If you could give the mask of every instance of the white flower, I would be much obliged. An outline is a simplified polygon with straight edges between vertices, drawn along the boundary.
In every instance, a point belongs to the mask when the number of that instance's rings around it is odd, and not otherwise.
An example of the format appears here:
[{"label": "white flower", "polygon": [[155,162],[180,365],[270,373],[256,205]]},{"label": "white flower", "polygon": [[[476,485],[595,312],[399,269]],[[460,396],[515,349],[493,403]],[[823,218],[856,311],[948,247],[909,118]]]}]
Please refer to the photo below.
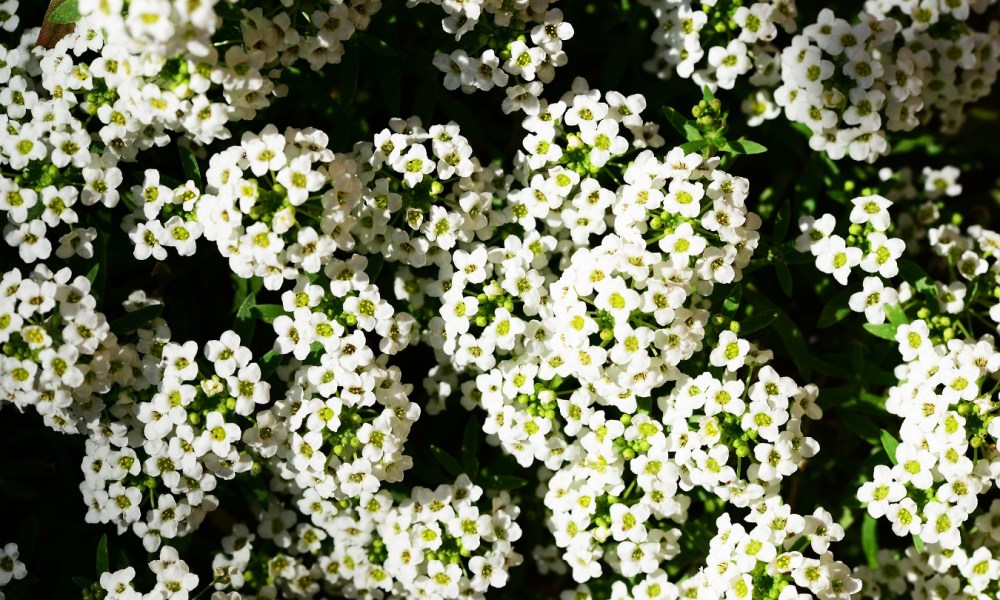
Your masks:
[{"label": "white flower", "polygon": [[623,137],[618,135],[619,127],[618,123],[612,119],[602,119],[595,128],[589,128],[581,131],[581,139],[591,147],[589,158],[594,167],[603,167],[611,157],[623,154],[628,150],[628,141]]},{"label": "white flower", "polygon": [[885,287],[881,279],[876,277],[866,277],[863,283],[863,289],[850,297],[849,306],[854,312],[864,313],[868,322],[874,324],[881,324],[885,322],[886,315],[884,310],[884,306],[898,304],[898,294],[894,289]]},{"label": "white flower", "polygon": [[749,342],[740,338],[731,331],[727,330],[720,333],[718,343],[712,351],[709,358],[710,364],[717,367],[724,367],[729,371],[735,372],[745,365],[745,360],[750,348]]},{"label": "white flower", "polygon": [[239,441],[241,434],[239,426],[233,423],[226,422],[222,414],[217,411],[211,411],[206,417],[204,429],[201,437],[209,442],[212,452],[219,457],[224,457],[228,456],[233,443]]},{"label": "white flower", "polygon": [[852,267],[858,266],[862,259],[862,250],[852,247],[847,247],[843,238],[834,235],[829,238],[828,244],[824,245],[822,250],[816,257],[817,268],[824,273],[832,274],[840,284],[846,285]]},{"label": "white flower", "polygon": [[7,543],[0,551],[0,586],[6,586],[12,579],[17,580],[23,579],[27,575],[27,570],[24,564],[18,560],[19,556],[19,551],[16,543]]},{"label": "white flower", "polygon": [[851,201],[854,205],[849,218],[852,223],[860,224],[871,223],[874,228],[878,231],[884,231],[888,229],[890,222],[890,218],[887,208],[892,205],[891,201],[884,197],[879,195],[856,197]]}]

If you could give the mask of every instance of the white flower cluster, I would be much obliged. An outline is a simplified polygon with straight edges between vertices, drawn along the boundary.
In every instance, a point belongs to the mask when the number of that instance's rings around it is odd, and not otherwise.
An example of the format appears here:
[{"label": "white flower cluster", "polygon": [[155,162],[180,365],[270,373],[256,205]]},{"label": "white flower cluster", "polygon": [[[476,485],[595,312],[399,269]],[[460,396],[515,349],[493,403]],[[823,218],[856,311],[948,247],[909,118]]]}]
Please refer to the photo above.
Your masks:
[{"label": "white flower cluster", "polygon": [[367,251],[414,268],[448,263],[453,249],[460,243],[491,236],[497,224],[491,202],[495,195],[505,195],[506,182],[499,168],[493,165],[483,165],[472,153],[472,148],[455,123],[424,128],[418,118],[406,119],[392,119],[389,127],[376,134],[372,143],[358,144],[354,152],[362,201],[355,215],[353,232],[361,246]]},{"label": "white flower cluster", "polygon": [[[644,97],[592,91],[580,80],[565,98],[527,112],[524,146],[496,219],[496,231],[518,234],[458,240],[450,262],[437,265],[438,276],[426,285],[402,286],[412,304],[441,303],[428,325],[430,342],[439,352],[439,366],[431,375],[432,413],[442,409],[450,394],[459,389],[464,407],[486,409],[485,434],[526,467],[538,461],[555,472],[543,487],[550,531],[578,582],[602,576],[605,563],[621,578],[640,577],[639,588],[669,597],[670,584],[659,564],[677,555],[680,529],[668,525],[686,523],[691,490],[699,487],[740,507],[758,508],[774,524],[789,513],[780,501],[779,482],[819,449],[815,441],[801,433],[801,418],[820,418],[815,386],[800,387],[766,364],[770,357],[733,332],[710,325],[712,290],[738,282],[758,240],[759,217],[747,211],[748,182],[717,169],[718,160],[674,149],[659,155],[645,147],[662,145],[655,128],[643,125]],[[789,585],[798,569],[813,575],[796,583],[831,597],[848,597],[858,588],[847,568],[828,557],[804,560],[800,554],[780,578]],[[738,580],[735,568],[719,589],[719,598]],[[761,579],[746,583],[748,593],[770,587]]]},{"label": "white flower cluster", "polygon": [[[193,61],[191,72],[216,70],[216,65],[228,71],[229,79],[241,79],[249,74],[250,86],[225,86],[227,96],[239,97],[257,93],[264,95],[270,92],[260,87],[271,75],[261,75],[261,69],[291,65],[299,60],[307,61],[314,71],[325,65],[339,63],[344,53],[344,45],[356,32],[367,28],[371,18],[381,7],[381,0],[334,0],[317,4],[310,10],[295,9],[292,2],[239,2],[210,0],[79,0],[79,10],[85,16],[77,25],[92,31],[99,38],[102,32],[120,52],[136,55],[171,58],[180,56]],[[242,36],[240,43],[217,43],[214,36],[223,26],[238,25]],[[228,46],[223,58],[218,55],[218,46]]]},{"label": "white flower cluster", "polygon": [[[370,15],[380,7],[379,0],[330,3],[326,9],[314,11],[302,33],[292,25],[299,17],[269,5],[238,11],[231,2],[146,0],[137,2],[82,0],[79,6],[85,17],[50,49],[35,46],[35,36],[24,34],[15,48],[0,47],[0,123],[0,164],[17,173],[0,175],[0,208],[9,217],[3,232],[5,241],[18,250],[24,263],[49,259],[55,246],[46,234],[64,223],[71,231],[61,234],[54,254],[60,258],[93,256],[94,227],[77,227],[80,207],[98,204],[113,208],[122,196],[143,218],[125,223],[133,237],[144,246],[136,256],[163,259],[163,245],[174,245],[182,255],[191,253],[202,228],[185,217],[197,195],[194,185],[161,185],[157,171],[149,172],[142,192],[163,191],[162,196],[135,198],[119,190],[123,180],[119,162],[134,160],[140,151],[170,143],[174,133],[200,144],[231,137],[228,122],[252,118],[285,88],[278,82],[282,67],[304,58],[315,68],[340,61],[345,40],[368,25]],[[222,25],[240,30],[240,39],[215,42],[216,33]],[[164,224],[156,218],[165,204]]]},{"label": "white flower cluster", "polygon": [[[8,543],[0,548],[0,588],[4,587],[13,580],[20,580],[27,576],[27,570],[24,563],[19,560],[19,550],[16,543]],[[4,600],[5,596],[4,592],[0,589],[0,600]]]},{"label": "white flower cluster", "polygon": [[[105,600],[151,600],[184,599],[196,597],[195,590],[200,578],[190,571],[186,562],[180,558],[176,548],[165,545],[160,551],[158,557],[147,564],[149,568],[155,576],[155,585],[149,592],[143,593],[135,589],[133,580],[136,576],[136,569],[131,566],[116,571],[102,573],[99,580],[100,588],[106,593]],[[220,593],[212,594],[211,600],[240,600],[238,595]]]},{"label": "white flower cluster", "polygon": [[447,599],[460,598],[483,598],[490,589],[505,586],[509,569],[521,563],[522,558],[511,546],[521,538],[521,530],[515,520],[520,512],[505,492],[488,500],[481,489],[463,475],[452,485],[441,485],[433,490],[416,486],[407,498],[396,501],[385,491],[363,494],[356,504],[336,504],[322,498],[313,490],[307,490],[297,501],[298,510],[309,519],[297,524],[295,514],[272,497],[255,535],[245,525],[237,525],[223,541],[224,552],[215,556],[216,588],[240,590],[243,598],[314,597],[321,590],[348,598],[419,597]]},{"label": "white flower cluster", "polygon": [[[831,542],[842,540],[844,531],[826,510],[818,509],[811,515],[804,517],[793,513],[789,507],[775,497],[750,512],[745,521],[754,525],[751,530],[739,523],[732,523],[729,515],[723,515],[717,520],[718,534],[711,540],[707,568],[679,586],[684,597],[703,597],[702,589],[711,592],[704,597],[747,598],[758,595],[779,600],[830,599],[845,599],[854,596],[861,588],[861,582],[851,577],[850,569],[842,563],[835,561],[828,549]],[[806,543],[819,558],[805,556]]]},{"label": "white flower cluster", "polygon": [[795,33],[797,10],[795,0],[776,0],[748,3],[719,0],[700,2],[665,0],[639,0],[653,11],[658,25],[653,29],[652,40],[657,46],[656,55],[645,63],[645,68],[661,78],[669,78],[675,73],[680,77],[689,78],[700,87],[707,85],[712,89],[732,89],[739,77],[754,70],[749,82],[756,86],[769,86],[775,83],[777,50],[772,43],[780,32]]},{"label": "white flower cluster", "polygon": [[[350,233],[350,211],[360,198],[351,162],[342,159],[327,149],[327,135],[314,129],[301,130],[289,128],[283,134],[270,124],[258,134],[244,133],[240,145],[230,147],[212,156],[206,174],[206,189],[204,195],[191,190],[190,204],[185,203],[189,221],[197,221],[207,240],[215,242],[222,256],[227,257],[232,271],[243,278],[262,277],[267,289],[279,289],[285,280],[294,280],[298,273],[315,274],[320,272],[336,250],[353,248],[354,240]],[[159,190],[170,198],[170,190]]]},{"label": "white flower cluster", "polygon": [[[980,496],[990,491],[1000,476],[1000,454],[995,450],[1000,428],[994,396],[1000,373],[1000,357],[993,334],[972,337],[974,315],[995,330],[1000,312],[995,293],[1000,271],[996,258],[1000,243],[1000,234],[975,225],[964,234],[951,223],[934,226],[939,216],[934,200],[960,193],[957,169],[924,169],[924,193],[904,188],[895,195],[918,200],[908,223],[926,226],[930,249],[957,279],[948,283],[924,277],[913,285],[903,281],[897,291],[885,284],[900,274],[897,262],[907,245],[903,239],[885,236],[891,225],[888,199],[880,196],[856,197],[850,219],[853,224],[847,241],[832,232],[836,222],[832,215],[803,218],[797,247],[817,254],[817,267],[846,285],[850,270],[859,267],[868,273],[862,290],[851,296],[850,308],[866,315],[867,322],[890,329],[903,362],[894,370],[900,382],[889,389],[884,409],[902,419],[898,446],[890,450],[893,466],[876,465],[872,479],[859,488],[858,497],[872,517],[889,520],[896,535],[920,540],[902,560],[889,556],[878,571],[858,570],[867,583],[863,594],[869,597],[941,597],[941,591],[970,598],[993,598],[1000,589],[1000,568],[996,513],[1000,507],[995,501],[987,512],[980,504]],[[916,237],[920,230],[909,226],[910,233]]]},{"label": "white flower cluster", "polygon": [[16,268],[4,273],[0,281],[0,399],[11,402],[19,411],[31,406],[41,415],[46,426],[64,433],[84,432],[87,422],[99,414],[103,406],[100,396],[108,392],[121,366],[118,343],[103,314],[96,310],[96,301],[90,293],[91,282],[84,276],[73,277],[68,267],[54,272],[40,264],[25,276]]},{"label": "white flower cluster", "polygon": [[[443,29],[458,40],[465,34],[474,30],[485,16],[492,15],[493,23],[487,27],[485,47],[478,56],[470,55],[462,49],[436,55],[432,64],[444,73],[443,86],[449,90],[461,89],[466,93],[505,87],[509,99],[525,95],[540,96],[544,85],[552,81],[556,68],[565,65],[569,59],[562,48],[564,41],[573,37],[573,26],[564,20],[561,9],[548,9],[556,0],[518,0],[514,2],[502,2],[498,0],[407,0],[407,6],[428,3],[439,4],[448,15],[442,22]],[[504,112],[512,112],[505,103]]]},{"label": "white flower cluster", "polygon": [[[121,348],[119,356],[123,364],[108,395],[107,415],[92,423],[82,466],[85,479],[79,486],[88,509],[87,522],[115,523],[120,533],[131,527],[150,552],[157,550],[162,540],[182,537],[197,529],[204,517],[218,506],[218,500],[212,493],[219,480],[229,480],[251,468],[254,458],[247,452],[252,445],[242,427],[257,405],[270,403],[270,388],[249,350],[241,345],[239,337],[231,331],[205,345],[204,356],[213,367],[204,370],[199,364],[197,343],[170,341],[170,332],[162,318],[139,330],[139,343]],[[151,501],[145,513],[142,508],[147,492]]]},{"label": "white flower cluster", "polygon": [[995,25],[987,32],[976,31],[966,22],[972,13],[985,11],[992,1],[948,3],[942,11],[936,3],[917,9],[912,2],[869,2],[856,24],[837,17],[829,8],[821,11],[817,22],[806,27],[781,53],[781,84],[774,93],[774,99],[790,120],[807,125],[811,131],[810,146],[836,159],[848,155],[855,160],[871,162],[889,152],[885,131],[909,131],[937,116],[944,131],[956,131],[963,120],[964,106],[988,94],[1000,69],[1000,30]]},{"label": "white flower cluster", "polygon": [[[321,342],[313,359],[291,370],[287,378],[288,392],[272,406],[256,414],[256,424],[248,433],[250,444],[260,456],[268,459],[266,464],[283,478],[292,481],[301,494],[305,490],[324,499],[353,498],[377,492],[383,482],[401,482],[405,470],[412,466],[412,458],[403,454],[403,447],[412,425],[420,415],[420,407],[407,399],[412,386],[400,382],[401,373],[398,367],[386,365],[387,355],[376,356],[367,346],[362,330],[358,329],[349,335],[339,336],[332,334]],[[324,313],[305,310],[303,314],[311,315],[306,326],[333,329],[324,319]],[[292,323],[284,336],[298,337],[297,325]],[[282,327],[281,320],[292,321],[284,315],[274,322],[276,328]],[[297,309],[295,323],[299,323],[301,309]],[[361,303],[372,302],[362,293]]]}]

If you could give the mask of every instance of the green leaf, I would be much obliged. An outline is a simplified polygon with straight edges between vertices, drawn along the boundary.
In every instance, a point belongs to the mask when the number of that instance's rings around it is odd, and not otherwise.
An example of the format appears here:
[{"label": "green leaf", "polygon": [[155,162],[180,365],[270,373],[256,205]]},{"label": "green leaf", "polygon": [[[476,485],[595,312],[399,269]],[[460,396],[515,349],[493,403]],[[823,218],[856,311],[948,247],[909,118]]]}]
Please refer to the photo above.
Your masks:
[{"label": "green leaf", "polygon": [[742,294],[742,284],[736,283],[723,301],[723,314],[729,317],[733,316],[739,308]]},{"label": "green leaf", "polygon": [[784,202],[776,217],[773,233],[772,242],[774,245],[778,245],[783,242],[787,233],[790,221],[791,211],[791,206],[789,202]]},{"label": "green leaf", "polygon": [[894,465],[897,464],[896,453],[897,448],[900,442],[890,433],[884,429],[880,429],[880,438],[882,445],[891,461]]},{"label": "green leaf", "polygon": [[777,316],[774,320],[776,333],[777,333],[801,375],[806,379],[810,379],[812,370],[809,360],[809,347],[801,330],[795,322],[782,310],[770,300],[761,294],[746,289],[743,295],[762,310],[769,310],[777,312]]},{"label": "green leaf", "polygon": [[340,93],[340,102],[342,106],[348,106],[354,103],[358,85],[360,65],[358,54],[352,46],[345,54],[341,62]]},{"label": "green leaf", "polygon": [[200,186],[202,182],[200,168],[197,159],[191,150],[184,145],[178,144],[178,148],[183,172],[188,179],[193,181],[196,186]]},{"label": "green leaf", "polygon": [[375,282],[384,267],[385,261],[384,255],[380,254],[376,254],[368,257],[368,263],[365,269],[365,271],[371,282]]},{"label": "green leaf", "polygon": [[685,138],[689,141],[693,141],[700,140],[704,139],[702,133],[693,125],[689,122],[684,125],[683,131]]},{"label": "green leaf", "polygon": [[673,128],[686,137],[685,130],[685,126],[688,121],[683,115],[673,108],[669,106],[663,106],[662,111],[666,119]]},{"label": "green leaf", "polygon": [[916,534],[912,534],[914,545],[918,552],[924,552],[924,543],[920,536]]},{"label": "green leaf", "polygon": [[773,323],[779,316],[779,311],[771,309],[758,310],[744,319],[740,321],[740,335],[745,336],[763,329]]},{"label": "green leaf", "polygon": [[58,24],[73,24],[80,20],[81,16],[78,5],[78,0],[66,0],[48,16],[48,21]]},{"label": "green leaf", "polygon": [[256,304],[250,308],[250,311],[261,320],[270,324],[278,317],[287,314],[283,307],[284,306],[273,304]]},{"label": "green leaf", "polygon": [[476,414],[470,413],[470,415],[463,433],[462,443],[460,449],[463,467],[466,473],[473,479],[477,477],[479,470],[479,455],[480,439],[482,431],[482,426]]},{"label": "green leaf", "polygon": [[282,360],[282,356],[276,349],[272,349],[265,354],[260,360],[261,372],[261,379],[263,380],[269,378],[276,371]]},{"label": "green leaf", "polygon": [[451,476],[456,477],[464,473],[464,470],[457,460],[441,448],[435,445],[431,445],[430,448],[431,452],[437,461]]},{"label": "green leaf", "polygon": [[163,312],[164,304],[153,304],[138,309],[121,317],[110,324],[110,330],[119,336],[125,335],[133,332],[148,325]]},{"label": "green leaf", "polygon": [[929,278],[929,276],[926,272],[920,265],[913,261],[908,259],[897,259],[897,265],[899,274],[904,280],[911,284],[915,284],[919,280],[925,278]]},{"label": "green leaf", "polygon": [[234,330],[240,337],[243,344],[248,345],[253,336],[256,326],[256,321],[253,317],[253,309],[256,305],[256,293],[248,293],[239,307],[236,314],[236,321],[234,325]]},{"label": "green leaf", "polygon": [[877,556],[878,550],[877,527],[877,523],[876,519],[866,512],[863,519],[861,529],[861,540],[862,548],[870,568],[875,569],[878,567],[878,560]]},{"label": "green leaf", "polygon": [[878,444],[879,438],[879,429],[873,424],[868,416],[856,411],[843,408],[838,408],[836,411],[839,416],[841,421],[849,429],[864,440],[869,444],[874,445]]},{"label": "green leaf", "polygon": [[521,488],[528,484],[527,480],[522,478],[506,475],[501,475],[491,474],[484,477],[482,485],[484,488],[492,490],[501,490],[512,491]]},{"label": "green leaf", "polygon": [[830,327],[845,318],[852,312],[848,305],[850,297],[854,292],[853,289],[847,288],[840,291],[829,300],[821,312],[817,323],[817,327],[822,328]]},{"label": "green leaf", "polygon": [[93,284],[100,270],[100,263],[96,263],[87,273],[86,277],[91,284]]},{"label": "green leaf", "polygon": [[778,281],[780,288],[786,296],[791,297],[793,292],[793,279],[789,268],[787,264],[783,262],[780,262],[775,264]]},{"label": "green leaf", "polygon": [[679,147],[683,152],[688,153],[697,152],[709,146],[709,141],[702,139],[700,140],[695,140],[687,142]]},{"label": "green leaf", "polygon": [[373,52],[379,55],[390,58],[395,58],[399,57],[399,52],[386,42],[368,34],[358,36],[360,43]]},{"label": "green leaf", "polygon": [[393,114],[399,114],[401,110],[402,86],[402,71],[398,60],[383,60],[377,62],[382,66],[376,67],[375,75],[377,80],[385,107]]},{"label": "green leaf", "polygon": [[[818,372],[840,378],[847,379],[854,379],[855,372],[838,364],[823,360],[816,357],[810,357],[810,365]],[[829,392],[824,390],[823,393],[824,399],[829,398]]]},{"label": "green leaf", "polygon": [[899,304],[892,305],[884,305],[884,311],[888,318],[890,323],[891,324],[897,327],[901,325],[907,324],[910,322],[905,312]]},{"label": "green leaf", "polygon": [[716,98],[708,85],[704,85],[702,90],[703,92],[703,100],[706,102],[710,102]]},{"label": "green leaf", "polygon": [[739,154],[749,155],[758,154],[766,152],[767,148],[759,143],[748,140],[735,140],[730,142],[722,149]]},{"label": "green leaf", "polygon": [[83,590],[89,590],[93,584],[91,580],[81,577],[71,577],[70,580]]},{"label": "green leaf", "polygon": [[862,326],[870,333],[885,340],[895,340],[895,336],[897,325],[891,323],[877,324],[866,323]]},{"label": "green leaf", "polygon": [[97,549],[95,562],[98,578],[102,574],[110,571],[107,534],[104,534],[100,540]]}]

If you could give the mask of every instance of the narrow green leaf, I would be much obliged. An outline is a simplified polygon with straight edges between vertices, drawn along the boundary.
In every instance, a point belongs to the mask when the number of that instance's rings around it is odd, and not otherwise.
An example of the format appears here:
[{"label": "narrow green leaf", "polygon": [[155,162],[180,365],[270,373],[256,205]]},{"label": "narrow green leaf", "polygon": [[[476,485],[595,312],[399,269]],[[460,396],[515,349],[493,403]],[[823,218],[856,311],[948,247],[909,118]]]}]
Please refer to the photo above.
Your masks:
[{"label": "narrow green leaf", "polygon": [[79,11],[78,0],[66,0],[61,4],[52,13],[48,15],[48,21],[58,24],[72,24],[78,22],[82,16]]},{"label": "narrow green leaf", "polygon": [[183,172],[188,179],[193,181],[199,187],[202,183],[201,172],[197,159],[191,150],[184,145],[178,144],[178,148]]},{"label": "narrow green leaf", "polygon": [[240,305],[235,316],[240,320],[249,319],[253,316],[253,309],[257,306],[256,301],[256,293],[248,293],[243,301]]},{"label": "narrow green leaf", "polygon": [[914,543],[914,545],[918,552],[924,552],[924,543],[918,534],[913,534],[912,536]]},{"label": "narrow green leaf", "polygon": [[809,360],[809,348],[805,338],[799,326],[782,310],[770,300],[761,294],[746,289],[743,294],[751,303],[763,310],[777,311],[777,316],[774,320],[776,332],[780,338],[801,375],[806,379],[810,379],[812,370]]},{"label": "narrow green leaf", "polygon": [[742,284],[736,283],[723,301],[723,313],[727,316],[732,317],[739,308],[742,294]]},{"label": "narrow green leaf", "polygon": [[868,416],[853,410],[843,408],[838,408],[836,412],[844,425],[870,445],[877,445],[879,441],[879,429],[873,424]]},{"label": "narrow green leaf", "polygon": [[431,445],[430,448],[431,452],[439,464],[453,477],[463,474],[464,470],[457,460],[441,448],[435,445]]},{"label": "narrow green leaf", "polygon": [[163,304],[153,304],[138,309],[121,317],[110,324],[111,331],[120,336],[131,333],[150,324],[156,318],[162,313],[164,307]]},{"label": "narrow green leaf", "polygon": [[751,155],[763,153],[767,151],[767,148],[759,143],[748,140],[733,140],[728,143],[726,149],[740,154]]},{"label": "narrow green leaf", "polygon": [[528,484],[527,480],[522,478],[506,475],[498,475],[492,474],[483,478],[483,487],[493,490],[501,490],[512,491],[521,488]]},{"label": "narrow green leaf", "polygon": [[929,277],[923,277],[914,284],[915,289],[919,292],[936,296],[937,290],[935,283],[935,280]]},{"label": "narrow green leaf", "polygon": [[87,273],[86,277],[91,284],[93,284],[100,270],[100,263],[96,263]]},{"label": "narrow green leaf", "polygon": [[77,585],[82,590],[86,591],[90,589],[94,582],[88,579],[81,577],[70,577],[71,581]]},{"label": "narrow green leaf", "polygon": [[877,527],[877,522],[871,515],[866,512],[863,519],[861,529],[861,540],[862,548],[870,568],[875,569],[878,567],[878,560],[877,556],[878,550]]},{"label": "narrow green leaf", "polygon": [[470,415],[463,433],[463,437],[460,450],[463,466],[466,473],[473,479],[477,477],[479,470],[479,454],[480,440],[482,432],[482,426],[479,419],[476,414],[469,413]]},{"label": "narrow green leaf", "polygon": [[[845,379],[852,379],[855,374],[853,371],[830,361],[825,361],[816,357],[810,357],[810,365],[817,371],[824,374]],[[829,392],[825,390],[823,392],[824,399],[829,399]]]},{"label": "narrow green leaf", "polygon": [[710,102],[716,98],[707,84],[703,88],[703,98],[705,102]]},{"label": "narrow green leaf", "polygon": [[101,536],[101,538],[98,545],[95,560],[95,564],[98,577],[102,574],[110,571],[107,534]]},{"label": "narrow green leaf", "polygon": [[357,39],[368,49],[379,55],[390,58],[395,58],[399,57],[399,52],[386,42],[368,34],[359,35]]},{"label": "narrow green leaf", "polygon": [[684,125],[683,130],[686,140],[691,141],[702,140],[704,137],[701,132],[694,126],[689,122]]},{"label": "narrow green leaf", "polygon": [[870,333],[885,340],[894,340],[897,327],[897,325],[891,323],[879,324],[874,324],[866,323],[862,326]]},{"label": "narrow green leaf", "polygon": [[375,282],[384,267],[385,261],[385,257],[381,254],[376,254],[368,257],[368,263],[365,269],[365,271],[368,276],[370,281]]},{"label": "narrow green leaf", "polygon": [[240,337],[243,344],[248,345],[256,328],[256,319],[254,318],[253,309],[256,305],[256,293],[250,291],[246,296],[237,311],[235,323],[233,329]]},{"label": "narrow green leaf", "polygon": [[855,291],[851,288],[847,288],[841,290],[831,298],[824,307],[821,312],[817,323],[817,327],[822,328],[830,327],[848,316],[852,312],[848,305],[850,297]]},{"label": "narrow green leaf", "polygon": [[897,327],[906,324],[910,322],[905,312],[899,304],[892,305],[884,305],[884,311],[888,318],[890,323],[891,324]]},{"label": "narrow green leaf", "polygon": [[890,433],[882,428],[880,431],[880,438],[882,445],[891,461],[894,465],[897,464],[896,453],[897,448],[900,442]]},{"label": "narrow green leaf", "polygon": [[356,94],[358,85],[360,66],[360,58],[352,45],[345,54],[341,62],[340,93],[340,102],[342,106],[347,106],[353,104]]},{"label": "narrow green leaf", "polygon": [[695,140],[687,142],[679,147],[683,152],[688,153],[697,152],[709,146],[709,141],[703,140]]},{"label": "narrow green leaf", "polygon": [[743,336],[762,330],[774,322],[779,316],[779,311],[771,309],[756,310],[753,314],[740,321],[740,334]]},{"label": "narrow green leaf", "polygon": [[273,304],[256,304],[249,309],[260,320],[270,324],[278,317],[287,314],[283,307],[284,306]]},{"label": "narrow green leaf", "polygon": [[683,135],[685,135],[685,126],[688,120],[672,107],[668,106],[663,106],[662,111],[669,124],[676,130]]},{"label": "narrow green leaf", "polygon": [[786,296],[791,297],[793,292],[793,279],[789,268],[787,264],[783,262],[780,262],[775,264],[778,281],[780,288]]},{"label": "narrow green leaf", "polygon": [[378,67],[377,66],[375,75],[379,85],[385,107],[393,114],[399,114],[401,110],[402,86],[402,71],[398,60],[385,60],[377,61],[382,64]]},{"label": "narrow green leaf", "polygon": [[898,259],[897,264],[899,272],[899,276],[912,285],[915,285],[918,280],[925,278],[929,278],[929,276],[923,268],[917,263],[909,259]]},{"label": "narrow green leaf", "polygon": [[272,349],[265,354],[260,360],[261,372],[261,378],[266,379],[273,375],[282,361],[282,356],[276,349]]},{"label": "narrow green leaf", "polygon": [[773,245],[778,245],[782,243],[786,237],[789,226],[791,215],[791,206],[789,202],[784,202],[778,212],[775,222],[772,239]]}]

